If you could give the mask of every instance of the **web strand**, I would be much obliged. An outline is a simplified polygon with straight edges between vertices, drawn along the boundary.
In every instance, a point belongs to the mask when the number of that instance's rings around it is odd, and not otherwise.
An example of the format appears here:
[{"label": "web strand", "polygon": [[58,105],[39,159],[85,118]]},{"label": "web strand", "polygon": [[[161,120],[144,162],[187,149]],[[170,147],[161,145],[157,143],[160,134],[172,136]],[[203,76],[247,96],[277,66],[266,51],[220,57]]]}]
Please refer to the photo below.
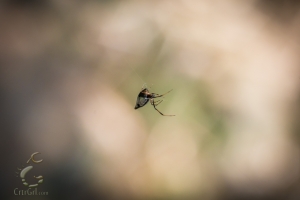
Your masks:
[{"label": "web strand", "polygon": [[131,69],[143,83],[143,86],[142,87],[146,86],[147,88],[147,83],[143,80],[145,79],[142,79],[140,75],[137,73],[135,69],[134,69],[130,66]]}]

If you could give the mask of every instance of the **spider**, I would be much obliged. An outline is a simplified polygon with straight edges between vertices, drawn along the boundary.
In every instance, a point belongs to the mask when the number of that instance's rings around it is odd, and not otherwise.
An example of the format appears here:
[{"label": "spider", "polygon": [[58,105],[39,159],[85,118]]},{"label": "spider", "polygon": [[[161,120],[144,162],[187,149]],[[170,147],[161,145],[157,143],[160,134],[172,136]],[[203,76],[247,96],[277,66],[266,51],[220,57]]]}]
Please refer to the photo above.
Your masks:
[{"label": "spider", "polygon": [[162,116],[176,116],[174,115],[166,115],[161,112],[156,108],[163,100],[161,100],[155,101],[154,98],[162,97],[163,96],[167,94],[173,90],[171,90],[169,91],[164,94],[160,95],[155,93],[150,93],[148,89],[143,87],[139,94],[138,95],[135,107],[135,109],[137,109],[146,105],[149,101],[149,99],[152,106],[153,104],[154,109],[159,112]]}]

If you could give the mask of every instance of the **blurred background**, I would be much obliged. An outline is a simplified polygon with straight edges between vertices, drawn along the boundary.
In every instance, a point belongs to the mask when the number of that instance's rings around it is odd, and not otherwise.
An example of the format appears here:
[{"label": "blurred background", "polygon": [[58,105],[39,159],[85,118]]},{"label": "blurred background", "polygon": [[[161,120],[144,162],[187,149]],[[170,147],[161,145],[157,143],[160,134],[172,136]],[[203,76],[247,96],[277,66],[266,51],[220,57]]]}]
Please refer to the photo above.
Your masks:
[{"label": "blurred background", "polygon": [[[220,200],[243,199],[278,199],[293,200],[300,199],[299,159],[300,131],[300,67],[300,2],[295,0],[260,0],[240,1],[236,0],[128,1],[89,0],[85,1],[33,0],[7,0],[0,3],[0,61],[1,121],[0,125],[1,165],[0,175],[1,199],[187,199]],[[30,157],[33,152],[41,152],[35,158],[44,160],[28,176],[43,175],[45,181],[37,190],[49,192],[47,196],[14,196],[14,188],[26,189],[15,173]],[[162,94],[173,89],[157,108],[165,114],[176,114],[175,118],[161,116],[150,104],[138,110],[134,109],[136,98],[145,83],[151,92]]]}]

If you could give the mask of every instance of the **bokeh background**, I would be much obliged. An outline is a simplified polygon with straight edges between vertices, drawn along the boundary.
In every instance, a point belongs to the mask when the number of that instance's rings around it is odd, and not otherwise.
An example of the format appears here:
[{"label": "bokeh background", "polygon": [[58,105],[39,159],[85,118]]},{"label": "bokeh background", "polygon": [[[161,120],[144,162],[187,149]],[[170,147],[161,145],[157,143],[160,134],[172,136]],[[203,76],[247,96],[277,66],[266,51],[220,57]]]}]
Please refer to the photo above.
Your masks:
[{"label": "bokeh background", "polygon": [[[300,3],[296,0],[259,0],[241,1],[235,0],[127,1],[89,0],[85,1],[35,0],[8,0],[0,2],[0,53],[1,129],[0,142],[1,148],[0,193],[1,199],[185,199],[221,200],[242,199],[276,199],[293,200],[300,199],[299,161],[300,101]],[[48,196],[14,196],[14,188],[25,189],[15,172],[25,164],[33,152],[40,152],[36,159],[45,159],[27,177],[39,174],[44,175],[44,182],[37,190],[48,192]],[[160,94],[173,89],[158,107],[164,114],[175,114],[175,117],[162,117],[150,104],[138,110],[134,109],[136,98],[144,83],[151,91]]]}]

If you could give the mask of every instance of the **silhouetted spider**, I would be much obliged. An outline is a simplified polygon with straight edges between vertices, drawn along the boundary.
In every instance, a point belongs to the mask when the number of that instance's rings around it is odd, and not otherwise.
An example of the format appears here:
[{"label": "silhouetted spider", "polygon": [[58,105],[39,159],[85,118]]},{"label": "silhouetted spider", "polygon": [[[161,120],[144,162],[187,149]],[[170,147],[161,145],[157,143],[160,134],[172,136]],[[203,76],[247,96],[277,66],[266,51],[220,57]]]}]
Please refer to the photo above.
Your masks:
[{"label": "silhouetted spider", "polygon": [[172,91],[172,90],[169,91],[164,94],[161,95],[153,93],[150,93],[148,89],[143,87],[139,94],[138,95],[135,107],[135,109],[137,109],[146,105],[149,101],[149,99],[152,106],[153,104],[154,109],[158,111],[161,115],[166,116],[176,116],[174,115],[165,115],[156,108],[163,100],[159,100],[155,102],[154,99],[155,98],[161,97]]}]

